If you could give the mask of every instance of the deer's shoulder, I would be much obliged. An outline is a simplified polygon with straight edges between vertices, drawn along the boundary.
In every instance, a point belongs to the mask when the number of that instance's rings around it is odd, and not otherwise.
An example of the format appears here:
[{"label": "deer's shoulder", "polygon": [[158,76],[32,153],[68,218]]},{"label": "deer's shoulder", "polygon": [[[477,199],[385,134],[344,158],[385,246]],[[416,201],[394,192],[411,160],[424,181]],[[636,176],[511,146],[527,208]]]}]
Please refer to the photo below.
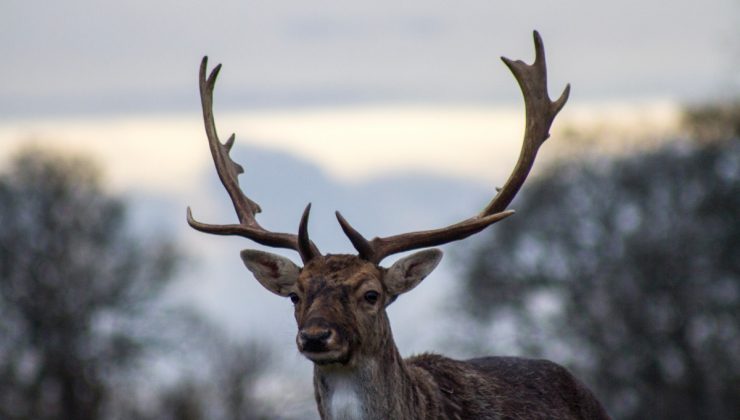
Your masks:
[{"label": "deer's shoulder", "polygon": [[406,359],[407,364],[415,369],[423,370],[433,382],[442,402],[441,407],[446,419],[478,418],[483,419],[521,418],[534,419],[542,418],[581,419],[608,419],[606,413],[590,391],[564,367],[548,360],[513,357],[487,357],[464,360],[457,360],[434,354],[423,354]]}]

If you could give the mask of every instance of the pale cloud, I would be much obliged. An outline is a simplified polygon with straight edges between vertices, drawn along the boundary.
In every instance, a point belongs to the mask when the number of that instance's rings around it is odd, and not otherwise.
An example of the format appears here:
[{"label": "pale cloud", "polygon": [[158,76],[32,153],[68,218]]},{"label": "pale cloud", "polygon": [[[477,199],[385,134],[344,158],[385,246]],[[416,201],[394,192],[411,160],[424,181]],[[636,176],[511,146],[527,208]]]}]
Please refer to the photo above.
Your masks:
[{"label": "pale cloud", "polygon": [[52,119],[28,120],[17,122],[0,123],[0,161],[4,161],[15,151],[26,146],[35,145],[66,153],[81,154],[92,158],[103,166],[107,187],[117,191],[130,189],[183,191],[196,180],[207,161],[207,148],[195,148],[195,141],[202,129],[197,118],[177,117],[149,117],[134,118],[66,119],[60,120]]},{"label": "pale cloud", "polygon": [[[515,162],[521,142],[525,115],[521,107],[437,107],[425,106],[363,107],[352,107],[267,111],[226,112],[216,117],[222,141],[235,131],[238,144],[251,144],[287,152],[312,162],[334,177],[347,182],[359,181],[394,172],[424,172],[467,178],[472,181],[489,183],[503,179]],[[137,189],[185,192],[195,183],[211,163],[201,119],[196,114],[174,116],[154,116],[82,119],[39,119],[0,123],[0,160],[27,143],[33,143],[57,149],[88,154],[104,165],[109,184],[114,190]],[[616,143],[638,137],[640,132],[665,134],[675,129],[679,119],[679,108],[670,102],[655,101],[642,103],[570,104],[554,124],[553,132],[556,139],[563,130],[606,133],[608,141]],[[544,156],[558,156],[555,151],[566,146],[563,139],[544,146],[552,149]]]}]

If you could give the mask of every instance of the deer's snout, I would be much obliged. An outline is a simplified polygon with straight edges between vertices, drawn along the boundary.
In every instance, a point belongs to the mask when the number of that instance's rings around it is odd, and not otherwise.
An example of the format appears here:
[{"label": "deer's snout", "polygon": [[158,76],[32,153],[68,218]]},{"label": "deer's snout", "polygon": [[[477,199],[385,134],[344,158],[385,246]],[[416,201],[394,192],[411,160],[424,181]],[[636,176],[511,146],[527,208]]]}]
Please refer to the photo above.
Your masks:
[{"label": "deer's snout", "polygon": [[306,352],[313,352],[311,353],[329,351],[329,345],[335,334],[333,329],[325,325],[310,325],[300,330],[298,336],[298,342],[300,350]]}]

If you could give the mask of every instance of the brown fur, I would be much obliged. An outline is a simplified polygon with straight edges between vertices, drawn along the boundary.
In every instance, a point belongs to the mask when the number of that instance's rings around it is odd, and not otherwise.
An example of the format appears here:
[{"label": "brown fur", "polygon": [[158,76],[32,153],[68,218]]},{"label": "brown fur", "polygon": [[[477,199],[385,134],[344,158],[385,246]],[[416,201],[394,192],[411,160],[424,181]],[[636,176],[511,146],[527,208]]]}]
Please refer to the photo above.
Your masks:
[{"label": "brown fur", "polygon": [[[509,357],[491,357],[459,361],[432,354],[425,354],[402,360],[395,345],[385,308],[397,297],[389,294],[385,283],[387,270],[350,255],[330,255],[313,260],[304,267],[295,284],[300,298],[294,310],[299,330],[331,329],[334,335],[327,346],[331,358],[322,358],[304,351],[307,357],[315,362],[314,377],[315,395],[322,419],[332,419],[332,395],[351,389],[350,407],[362,412],[358,417],[367,420],[378,419],[608,419],[607,415],[590,391],[561,366],[545,360],[533,360]],[[363,297],[370,290],[380,291],[379,304],[371,305]]]}]

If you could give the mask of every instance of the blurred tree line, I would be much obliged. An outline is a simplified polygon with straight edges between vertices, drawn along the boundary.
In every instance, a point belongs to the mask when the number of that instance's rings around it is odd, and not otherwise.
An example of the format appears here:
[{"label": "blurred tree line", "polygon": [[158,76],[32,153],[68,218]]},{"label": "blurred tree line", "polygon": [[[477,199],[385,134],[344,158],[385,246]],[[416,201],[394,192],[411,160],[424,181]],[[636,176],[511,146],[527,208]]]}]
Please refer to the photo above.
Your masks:
[{"label": "blurred tree line", "polygon": [[[31,148],[18,154],[0,177],[0,419],[8,420],[176,419],[180,420],[269,418],[266,410],[253,399],[253,388],[265,366],[266,352],[254,346],[232,342],[202,319],[184,310],[164,310],[160,297],[176,273],[180,256],[174,244],[167,240],[149,240],[135,236],[128,225],[124,202],[104,192],[96,166],[84,158],[63,156]],[[152,368],[157,360],[165,360],[171,365],[188,365],[192,371],[167,383]],[[185,353],[189,359],[176,360]]]},{"label": "blurred tree line", "polygon": [[[518,353],[564,362],[591,386],[616,419],[740,419],[740,103],[688,108],[684,117],[687,138],[663,143],[658,149],[632,155],[563,162],[525,187],[512,207],[521,210],[516,216],[492,229],[477,247],[464,256],[465,275],[464,308],[485,332],[490,325],[505,325],[514,336]],[[479,337],[481,346],[496,347],[489,337]]]}]

